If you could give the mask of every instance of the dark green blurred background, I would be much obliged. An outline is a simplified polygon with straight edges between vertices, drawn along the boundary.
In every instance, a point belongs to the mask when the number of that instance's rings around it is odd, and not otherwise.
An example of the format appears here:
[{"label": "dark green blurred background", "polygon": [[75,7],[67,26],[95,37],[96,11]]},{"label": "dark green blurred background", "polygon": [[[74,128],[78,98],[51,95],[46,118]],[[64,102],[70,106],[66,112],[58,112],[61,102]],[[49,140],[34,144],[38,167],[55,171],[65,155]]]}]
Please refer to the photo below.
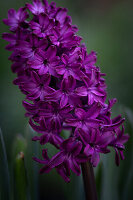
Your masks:
[{"label": "dark green blurred background", "polygon": [[[60,0],[56,0],[58,6],[66,7],[69,11],[69,15],[71,15],[73,20],[73,24],[78,25],[79,31],[79,35],[83,37],[83,42],[87,44],[88,52],[92,50],[96,51],[98,55],[98,60],[97,65],[101,67],[101,71],[107,74],[106,78],[106,82],[108,86],[108,98],[116,97],[118,101],[113,110],[113,115],[118,114],[120,111],[126,118],[126,130],[131,136],[130,140],[126,146],[126,159],[121,164],[119,168],[116,167],[114,163],[114,151],[112,154],[102,157],[102,162],[96,170],[97,187],[99,199],[104,200],[133,200],[132,188],[133,184],[133,141],[132,137],[133,131],[133,116],[132,112],[133,108],[133,28],[133,1],[127,0]],[[55,199],[61,200],[84,199],[84,194],[83,190],[82,177],[78,177],[72,176],[72,183],[67,184],[54,172],[47,175],[38,176],[37,171],[37,164],[32,161],[32,156],[39,153],[37,144],[31,142],[31,138],[34,133],[29,129],[27,124],[28,120],[24,116],[25,111],[21,103],[24,97],[16,86],[11,83],[15,76],[10,70],[11,62],[7,60],[10,54],[4,48],[7,43],[1,39],[0,44],[0,126],[2,130],[6,148],[9,167],[10,177],[11,184],[14,182],[14,162],[13,145],[17,140],[16,138],[18,134],[22,135],[24,140],[25,146],[14,151],[25,151],[25,163],[27,171],[29,192],[30,199],[48,200]],[[8,28],[2,23],[2,19],[7,17],[7,13],[8,9],[13,8],[17,9],[22,6],[27,2],[32,2],[29,0],[2,0],[0,3],[0,33],[7,32]],[[5,186],[3,186],[4,169],[1,169],[0,186],[0,200],[6,199],[2,191]],[[2,167],[2,160],[0,157],[0,164]],[[10,190],[14,190],[13,185]],[[51,152],[55,151],[51,148]]]}]

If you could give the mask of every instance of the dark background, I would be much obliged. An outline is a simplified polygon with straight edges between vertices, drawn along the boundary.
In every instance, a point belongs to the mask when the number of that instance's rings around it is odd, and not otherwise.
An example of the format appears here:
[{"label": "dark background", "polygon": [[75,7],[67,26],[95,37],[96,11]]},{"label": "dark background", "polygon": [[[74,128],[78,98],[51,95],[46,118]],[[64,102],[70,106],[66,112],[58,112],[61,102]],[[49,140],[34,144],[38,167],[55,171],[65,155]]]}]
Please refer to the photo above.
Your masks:
[{"label": "dark background", "polygon": [[[100,66],[102,72],[107,74],[106,78],[108,97],[109,98],[117,97],[118,101],[113,110],[113,116],[121,112],[126,118],[126,132],[129,132],[130,136],[130,140],[126,146],[125,156],[126,158],[121,164],[119,168],[114,165],[114,151],[112,154],[101,157],[102,163],[95,169],[99,199],[104,200],[132,200],[133,198],[132,190],[133,180],[133,151],[132,138],[133,116],[132,112],[133,108],[133,1],[127,0],[66,0],[56,0],[58,6],[64,7],[68,8],[68,14],[72,16],[73,24],[77,25],[79,29],[78,34],[83,37],[83,41],[86,45],[89,53],[92,50],[96,51],[98,55],[97,65]],[[33,163],[31,157],[35,154],[39,154],[37,144],[31,142],[31,138],[34,133],[29,128],[27,124],[29,120],[24,117],[25,111],[21,103],[24,97],[16,86],[11,83],[15,77],[10,68],[11,63],[8,59],[10,53],[5,50],[4,47],[8,43],[1,39],[0,44],[0,126],[2,130],[6,148],[8,160],[12,194],[13,193],[14,169],[14,156],[13,151],[25,151],[25,163],[27,171],[29,192],[32,199],[59,199],[63,200],[80,199],[84,199],[82,177],[77,177],[73,175],[71,183],[66,184],[54,171],[47,175],[38,176],[37,164]],[[0,33],[8,32],[8,28],[2,23],[2,19],[7,17],[7,13],[8,9],[13,8],[17,9],[25,4],[25,0],[4,0],[0,2]],[[2,189],[4,188],[2,179],[1,178],[0,190],[1,200],[6,199],[3,195]],[[17,150],[14,144],[16,142],[19,147]],[[17,134],[22,135],[22,138],[18,138]],[[51,153],[55,151],[50,147],[47,148],[51,148]],[[1,174],[5,172],[1,168]],[[2,158],[0,161],[0,165],[2,165]],[[22,150],[20,144],[22,141]]]}]

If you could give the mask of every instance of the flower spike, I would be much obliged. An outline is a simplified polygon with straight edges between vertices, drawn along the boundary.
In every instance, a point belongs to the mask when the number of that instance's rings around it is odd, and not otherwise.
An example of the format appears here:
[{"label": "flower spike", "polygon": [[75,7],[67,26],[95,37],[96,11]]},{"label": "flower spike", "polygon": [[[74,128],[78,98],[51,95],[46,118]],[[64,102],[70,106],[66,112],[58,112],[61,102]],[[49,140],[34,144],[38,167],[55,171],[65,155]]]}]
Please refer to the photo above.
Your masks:
[{"label": "flower spike", "polygon": [[[124,128],[123,124],[124,120],[120,115],[112,119],[111,116],[111,110],[113,105],[117,99],[109,100],[108,104],[105,102],[107,97],[106,84],[104,78],[105,74],[100,72],[100,68],[96,66],[97,56],[96,52],[92,51],[88,54],[85,44],[81,44],[82,38],[76,34],[79,28],[72,24],[71,16],[68,16],[66,8],[56,7],[56,4],[53,2],[49,4],[46,0],[33,0],[33,3],[28,3],[17,11],[11,8],[8,12],[8,18],[2,21],[9,26],[11,33],[4,33],[2,38],[9,42],[6,49],[13,52],[9,58],[12,62],[12,70],[17,76],[13,83],[18,86],[25,96],[23,104],[26,110],[26,116],[29,117],[29,124],[38,134],[33,137],[32,141],[39,141],[44,147],[42,154],[43,160],[33,157],[35,161],[40,163],[44,166],[40,169],[40,173],[49,173],[54,167],[66,182],[70,182],[70,172],[72,171],[78,176],[81,172],[80,166],[89,161],[95,168],[100,161],[100,154],[105,154],[110,152],[109,146],[114,148],[116,153],[115,159],[118,166],[121,159],[125,159],[123,152],[125,148],[124,144],[128,141],[129,135],[124,133]],[[59,150],[52,158],[49,158],[45,146],[46,143],[53,145]],[[65,139],[62,134],[65,129],[70,131]]]}]

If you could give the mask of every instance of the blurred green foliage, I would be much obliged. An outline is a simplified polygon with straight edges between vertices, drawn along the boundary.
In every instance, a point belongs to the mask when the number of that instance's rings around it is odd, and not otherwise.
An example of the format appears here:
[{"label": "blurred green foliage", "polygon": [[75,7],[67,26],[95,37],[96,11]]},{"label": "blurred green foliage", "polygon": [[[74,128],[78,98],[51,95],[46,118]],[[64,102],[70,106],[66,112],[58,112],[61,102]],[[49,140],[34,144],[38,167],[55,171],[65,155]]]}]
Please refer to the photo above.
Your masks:
[{"label": "blurred green foliage", "polygon": [[[88,52],[95,50],[98,55],[97,65],[101,67],[101,71],[107,74],[106,80],[108,87],[108,98],[116,97],[118,99],[118,103],[114,106],[113,115],[117,115],[121,111],[126,117],[126,130],[130,135],[130,139],[126,146],[125,155],[125,160],[121,162],[120,167],[116,167],[114,163],[114,152],[108,155],[101,157],[102,161],[99,166],[95,169],[97,188],[99,200],[132,200],[133,198],[132,190],[133,182],[133,125],[133,116],[132,112],[133,108],[133,94],[132,90],[133,86],[133,81],[132,77],[133,71],[133,61],[132,57],[133,47],[133,2],[129,0],[118,1],[90,0],[56,0],[58,6],[62,6],[67,7],[73,20],[73,24],[78,25],[79,33],[83,38],[83,42],[87,44]],[[10,192],[10,196],[12,200],[14,199],[14,180],[17,185],[26,184],[25,192],[28,188],[29,193],[27,199],[36,200],[47,200],[59,199],[63,200],[84,199],[84,195],[82,177],[77,177],[72,174],[72,179],[71,183],[67,184],[58,176],[54,170],[50,174],[40,175],[38,173],[38,164],[32,161],[32,155],[40,156],[41,149],[38,144],[31,141],[32,136],[35,134],[27,125],[28,121],[24,116],[25,112],[21,102],[24,97],[16,86],[12,85],[12,81],[15,77],[10,68],[11,62],[7,60],[10,53],[4,49],[7,43],[1,39],[0,44],[0,59],[1,63],[0,68],[0,89],[1,93],[0,102],[0,123],[3,133],[5,144],[3,150],[3,143],[0,143],[0,199],[3,200],[9,199],[8,192]],[[2,18],[6,18],[8,9],[13,8],[17,9],[25,4],[27,0],[7,0],[0,2],[0,16],[1,20],[0,27],[0,34],[9,30],[2,22]],[[19,182],[18,174],[22,170],[24,175],[22,182],[24,183]],[[24,160],[20,157],[16,157],[22,150],[24,153]],[[50,154],[53,154],[55,150],[49,146]],[[18,166],[16,173],[15,171],[14,166]],[[7,160],[5,157],[5,152],[7,152]],[[8,184],[10,180],[11,190]],[[11,177],[7,177],[9,173]]]},{"label": "blurred green foliage", "polygon": [[25,153],[21,152],[16,156],[14,166],[14,187],[15,185],[14,192],[14,199],[16,200],[20,199],[18,200],[27,200],[29,199],[28,192],[28,186],[27,175],[25,165],[24,158],[24,154]]}]

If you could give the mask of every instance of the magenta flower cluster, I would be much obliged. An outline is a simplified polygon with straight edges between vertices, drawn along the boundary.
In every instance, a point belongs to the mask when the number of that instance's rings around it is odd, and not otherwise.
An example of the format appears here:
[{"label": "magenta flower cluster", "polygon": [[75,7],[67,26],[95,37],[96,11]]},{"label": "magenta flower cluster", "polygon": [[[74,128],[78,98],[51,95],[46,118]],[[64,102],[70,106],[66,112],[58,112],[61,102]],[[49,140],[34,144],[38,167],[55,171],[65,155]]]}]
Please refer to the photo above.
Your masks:
[{"label": "magenta flower cluster", "polygon": [[[111,120],[111,109],[116,100],[109,100],[108,104],[105,103],[106,97],[106,85],[103,77],[105,76],[95,64],[97,59],[96,53],[92,50],[88,55],[85,45],[81,43],[82,38],[75,34],[78,30],[76,26],[72,24],[71,17],[67,15],[67,9],[58,7],[53,2],[49,4],[46,0],[34,0],[32,4],[28,3],[17,11],[11,8],[8,12],[8,18],[3,20],[5,24],[9,26],[11,33],[4,33],[2,37],[10,43],[6,47],[6,49],[13,52],[9,58],[13,63],[11,69],[17,76],[14,82],[26,96],[26,100],[22,101],[26,111],[26,116],[30,117],[29,122],[31,126],[39,135],[33,137],[33,141],[39,141],[42,146],[49,143],[55,146],[59,151],[51,159],[48,156],[46,147],[42,152],[43,160],[34,157],[34,160],[44,165],[39,172],[46,173],[55,168],[60,175],[68,182],[70,181],[70,169],[79,176],[80,172],[80,164],[89,161],[95,168],[100,160],[100,154],[110,152],[109,147],[114,147],[116,154],[116,164],[119,165],[119,160],[124,158],[123,152],[124,148],[124,144],[129,138],[128,134],[124,134],[124,128],[123,124],[124,120],[120,115]],[[64,130],[67,130],[67,139],[63,134]]]}]

